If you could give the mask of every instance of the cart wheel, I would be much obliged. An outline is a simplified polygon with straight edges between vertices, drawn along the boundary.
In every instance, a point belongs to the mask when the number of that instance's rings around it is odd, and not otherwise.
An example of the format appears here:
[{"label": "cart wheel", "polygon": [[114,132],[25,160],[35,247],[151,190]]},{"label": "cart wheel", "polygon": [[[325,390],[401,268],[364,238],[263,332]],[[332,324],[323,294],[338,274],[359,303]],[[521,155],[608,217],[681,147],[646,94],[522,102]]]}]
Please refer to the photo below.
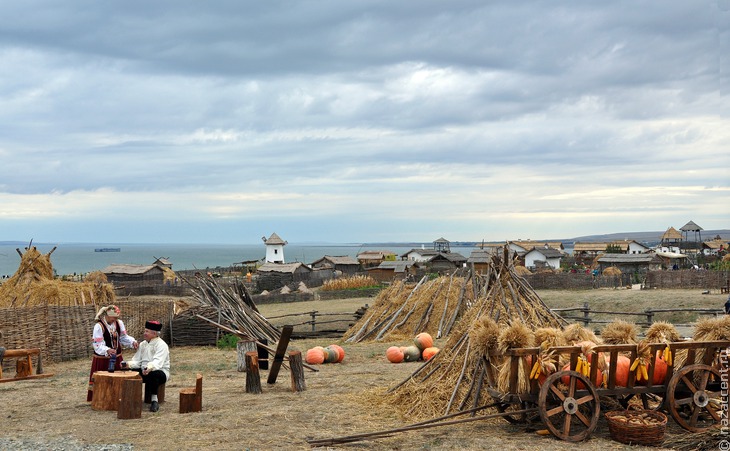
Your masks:
[{"label": "cart wheel", "polygon": [[[511,424],[520,425],[531,424],[536,422],[538,418],[537,411],[527,412],[511,415],[504,415],[501,417]],[[534,408],[535,404],[531,402],[524,401],[518,404],[508,403],[503,403],[495,405],[498,412],[503,413],[513,410],[522,410],[532,408]]]},{"label": "cart wheel", "polygon": [[685,429],[694,432],[706,431],[721,421],[723,403],[721,385],[721,377],[718,370],[703,364],[688,365],[674,374],[667,388],[667,402],[670,413],[677,423]]},{"label": "cart wheel", "polygon": [[[575,371],[560,371],[549,376],[542,385],[539,396],[539,413],[543,422],[553,435],[564,440],[576,442],[586,439],[596,429],[600,412],[600,401],[597,391],[587,378]],[[561,378],[565,376],[570,377],[566,388],[561,382]],[[582,383],[585,388],[577,389],[577,382]]]}]

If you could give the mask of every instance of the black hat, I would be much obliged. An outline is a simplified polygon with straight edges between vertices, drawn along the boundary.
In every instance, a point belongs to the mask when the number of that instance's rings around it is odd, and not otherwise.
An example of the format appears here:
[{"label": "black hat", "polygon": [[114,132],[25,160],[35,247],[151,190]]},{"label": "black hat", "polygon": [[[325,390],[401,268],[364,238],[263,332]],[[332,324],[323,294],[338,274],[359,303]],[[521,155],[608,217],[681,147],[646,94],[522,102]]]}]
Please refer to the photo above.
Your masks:
[{"label": "black hat", "polygon": [[156,321],[147,321],[145,324],[145,328],[151,330],[159,332],[162,328],[162,324],[160,322]]}]

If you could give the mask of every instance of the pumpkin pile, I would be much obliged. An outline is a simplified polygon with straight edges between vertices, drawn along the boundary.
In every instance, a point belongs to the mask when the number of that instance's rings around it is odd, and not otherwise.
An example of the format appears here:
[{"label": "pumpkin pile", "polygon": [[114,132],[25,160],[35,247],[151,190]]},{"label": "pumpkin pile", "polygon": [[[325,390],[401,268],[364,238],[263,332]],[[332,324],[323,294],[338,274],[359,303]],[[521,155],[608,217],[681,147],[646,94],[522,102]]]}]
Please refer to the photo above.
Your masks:
[{"label": "pumpkin pile", "polygon": [[315,365],[327,363],[341,363],[345,356],[345,352],[343,348],[336,344],[332,344],[326,347],[316,346],[308,350],[305,354],[305,359],[306,363]]},{"label": "pumpkin pile", "polygon": [[406,346],[392,346],[387,349],[385,354],[388,361],[392,363],[411,362],[420,360],[427,361],[438,353],[439,348],[433,346],[433,339],[430,334],[423,332],[417,335],[414,339],[414,345]]}]

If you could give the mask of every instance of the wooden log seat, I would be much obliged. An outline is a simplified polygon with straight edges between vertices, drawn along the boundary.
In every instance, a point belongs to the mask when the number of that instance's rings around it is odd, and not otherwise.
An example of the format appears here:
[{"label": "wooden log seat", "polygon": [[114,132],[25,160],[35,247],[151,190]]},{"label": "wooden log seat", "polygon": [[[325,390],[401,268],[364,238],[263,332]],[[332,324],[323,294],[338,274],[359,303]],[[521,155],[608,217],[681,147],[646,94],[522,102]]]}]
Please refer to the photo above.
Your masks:
[{"label": "wooden log seat", "polygon": [[[17,359],[16,364],[16,373],[14,377],[10,378],[3,378],[3,373],[2,366],[0,363],[0,382],[6,382],[29,379],[52,377],[54,375],[51,373],[44,374],[42,368],[40,348],[24,349],[8,349],[0,348],[0,362],[5,359],[12,358]],[[32,359],[33,356],[37,356],[37,367],[34,375]]]},{"label": "wooden log seat", "polygon": [[142,408],[143,404],[142,391],[142,379],[141,378],[136,378],[124,379],[122,385],[122,390],[119,402],[117,419],[138,419],[142,417]]},{"label": "wooden log seat", "polygon": [[[148,404],[151,403],[151,398],[152,394],[151,392],[151,388],[148,384],[144,384],[144,403]],[[165,401],[165,384],[163,384],[158,387],[158,403],[161,403]]]},{"label": "wooden log seat", "polygon": [[123,382],[128,379],[138,378],[141,382],[141,378],[137,372],[120,371],[114,372],[98,371],[93,374],[94,380],[94,393],[91,405],[93,410],[107,410],[118,411],[123,388]]},{"label": "wooden log seat", "polygon": [[197,374],[195,387],[184,388],[180,390],[180,394],[179,413],[202,412],[202,382],[203,378],[201,374]]}]

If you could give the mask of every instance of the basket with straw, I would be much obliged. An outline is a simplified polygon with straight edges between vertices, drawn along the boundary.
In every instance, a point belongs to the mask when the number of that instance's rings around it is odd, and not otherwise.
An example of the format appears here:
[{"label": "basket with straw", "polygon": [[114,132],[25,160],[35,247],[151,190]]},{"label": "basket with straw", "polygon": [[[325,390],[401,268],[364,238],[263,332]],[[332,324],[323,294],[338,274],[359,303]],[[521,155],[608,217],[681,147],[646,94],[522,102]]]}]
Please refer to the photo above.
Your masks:
[{"label": "basket with straw", "polygon": [[664,440],[667,422],[667,417],[663,413],[651,410],[638,410],[618,410],[610,411],[605,414],[608,423],[610,435],[612,439],[625,444],[637,444],[647,446],[660,446]]}]

